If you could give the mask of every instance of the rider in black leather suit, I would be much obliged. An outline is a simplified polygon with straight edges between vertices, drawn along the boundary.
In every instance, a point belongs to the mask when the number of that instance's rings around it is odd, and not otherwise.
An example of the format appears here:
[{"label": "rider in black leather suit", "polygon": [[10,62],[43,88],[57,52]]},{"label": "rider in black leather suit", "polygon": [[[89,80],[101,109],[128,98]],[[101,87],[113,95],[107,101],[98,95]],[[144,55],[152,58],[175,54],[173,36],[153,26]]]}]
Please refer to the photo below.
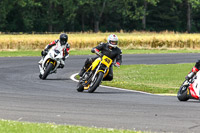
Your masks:
[{"label": "rider in black leather suit", "polygon": [[[118,39],[118,37],[116,35],[112,34],[108,37],[108,42],[106,43],[101,43],[97,46],[93,48],[92,48],[91,52],[93,53],[97,53],[97,56],[98,54],[103,55],[105,55],[112,59],[113,61],[116,60],[115,66],[119,67],[121,65],[122,61],[122,53],[121,49],[117,47]],[[83,67],[79,73],[79,76],[82,77],[82,76],[87,69],[89,68],[93,61],[99,57],[99,56],[92,58],[87,58]],[[111,65],[110,69],[109,67],[109,72],[107,76],[102,80],[106,81],[105,80],[111,81],[113,78],[113,65]],[[101,54],[100,52],[101,50]]]}]

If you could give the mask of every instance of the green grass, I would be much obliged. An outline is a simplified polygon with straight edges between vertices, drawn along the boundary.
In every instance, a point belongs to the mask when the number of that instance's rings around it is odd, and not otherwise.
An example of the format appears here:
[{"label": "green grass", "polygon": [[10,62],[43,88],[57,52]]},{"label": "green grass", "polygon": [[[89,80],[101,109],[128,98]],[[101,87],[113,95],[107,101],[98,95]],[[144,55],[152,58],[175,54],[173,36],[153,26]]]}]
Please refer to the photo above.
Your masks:
[{"label": "green grass", "polygon": [[30,56],[39,56],[41,52],[42,51],[0,51],[0,57],[15,57]]},{"label": "green grass", "polygon": [[186,64],[178,64],[158,65],[123,65],[119,68],[114,68],[114,77],[113,81],[109,82],[103,82],[102,85],[103,85],[118,87],[133,90],[135,90],[153,93],[157,94],[161,93],[172,94],[176,94],[181,84],[184,80],[185,77],[192,68],[194,64],[195,63],[190,63]]},{"label": "green grass", "polygon": [[22,122],[18,122],[6,120],[0,120],[0,133],[143,133],[139,131],[122,130],[111,129],[101,128],[91,128],[79,126],[73,126],[67,125],[69,126],[63,125],[57,125],[52,123],[48,124],[34,123]]},{"label": "green grass", "polygon": [[[127,49],[122,49],[123,54],[151,54],[168,53],[199,53],[200,51],[200,50],[180,49],[182,50],[168,50],[164,49],[158,50],[160,49],[150,49],[152,50],[146,49],[134,49],[130,50],[132,49],[126,50]],[[40,56],[41,50],[35,51],[24,51],[18,50],[20,51],[0,51],[0,57],[14,57],[19,56],[17,57],[28,56]],[[90,49],[88,50],[83,49],[81,50],[72,50],[70,51],[70,55],[89,55],[93,54]]]}]

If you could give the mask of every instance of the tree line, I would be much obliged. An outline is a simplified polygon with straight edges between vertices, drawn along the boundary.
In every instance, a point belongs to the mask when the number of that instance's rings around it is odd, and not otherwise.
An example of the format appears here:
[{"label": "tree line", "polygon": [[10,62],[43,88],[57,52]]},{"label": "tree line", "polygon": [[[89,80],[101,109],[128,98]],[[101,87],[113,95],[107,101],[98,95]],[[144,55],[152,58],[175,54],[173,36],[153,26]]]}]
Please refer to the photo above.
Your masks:
[{"label": "tree line", "polygon": [[200,0],[0,0],[0,31],[3,32],[71,32],[80,32],[91,31],[96,32],[103,31],[101,32],[112,31],[118,31],[122,30],[127,32],[136,30],[139,31],[165,31],[163,30],[182,32],[200,32]]}]

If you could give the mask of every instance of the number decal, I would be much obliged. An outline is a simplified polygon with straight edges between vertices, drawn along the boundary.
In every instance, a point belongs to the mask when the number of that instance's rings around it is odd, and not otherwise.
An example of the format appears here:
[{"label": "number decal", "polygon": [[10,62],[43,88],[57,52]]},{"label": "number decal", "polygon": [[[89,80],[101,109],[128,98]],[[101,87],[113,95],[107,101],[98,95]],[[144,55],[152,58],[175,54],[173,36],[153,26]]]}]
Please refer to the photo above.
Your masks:
[{"label": "number decal", "polygon": [[107,58],[103,59],[109,64],[110,62],[111,61]]},{"label": "number decal", "polygon": [[112,63],[112,59],[111,59],[108,57],[104,55],[103,57],[102,64],[106,65],[107,67],[111,67],[110,66]]}]

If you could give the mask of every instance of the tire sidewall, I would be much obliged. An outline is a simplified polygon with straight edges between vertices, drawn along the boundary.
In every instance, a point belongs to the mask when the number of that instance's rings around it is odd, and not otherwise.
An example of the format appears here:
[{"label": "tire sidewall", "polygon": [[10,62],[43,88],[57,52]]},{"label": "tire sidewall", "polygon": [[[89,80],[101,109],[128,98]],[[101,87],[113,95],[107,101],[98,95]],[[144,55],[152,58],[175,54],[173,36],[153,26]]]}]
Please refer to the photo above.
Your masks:
[{"label": "tire sidewall", "polygon": [[103,72],[99,72],[96,76],[98,76],[94,84],[88,88],[88,92],[91,93],[93,93],[97,88],[100,84],[103,78],[104,74]]},{"label": "tire sidewall", "polygon": [[46,78],[49,74],[52,69],[53,69],[53,64],[51,63],[49,63],[46,68],[44,74],[42,75],[42,79],[46,79]]},{"label": "tire sidewall", "polygon": [[79,92],[83,92],[84,90],[84,86],[79,82],[77,86],[77,91]]},{"label": "tire sidewall", "polygon": [[[189,84],[188,86],[186,86],[182,85],[186,82],[184,81],[179,90],[177,94],[177,99],[178,97],[179,101],[186,101],[190,98],[189,97],[187,93]],[[183,87],[186,87],[186,89],[182,92]]]}]

